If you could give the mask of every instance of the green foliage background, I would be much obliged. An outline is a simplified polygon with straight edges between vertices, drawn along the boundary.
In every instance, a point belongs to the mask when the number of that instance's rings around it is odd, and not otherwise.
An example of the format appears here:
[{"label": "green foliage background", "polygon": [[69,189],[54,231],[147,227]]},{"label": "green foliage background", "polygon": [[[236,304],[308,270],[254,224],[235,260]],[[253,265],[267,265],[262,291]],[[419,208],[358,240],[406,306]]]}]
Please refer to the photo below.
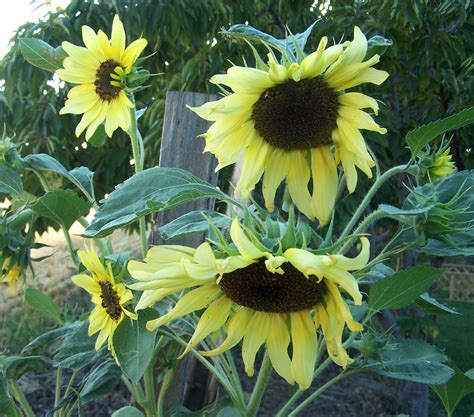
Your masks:
[{"label": "green foliage background", "polygon": [[[43,152],[54,156],[68,168],[84,165],[96,172],[98,197],[132,173],[128,162],[129,144],[124,134],[118,131],[101,147],[81,147],[83,140],[74,137],[74,128],[78,121],[76,116],[56,116],[64,102],[68,87],[56,91],[50,82],[52,75],[32,66],[25,61],[19,50],[19,38],[35,36],[57,47],[64,39],[81,45],[81,26],[87,24],[96,30],[102,29],[110,33],[113,14],[118,13],[124,22],[129,41],[143,35],[149,42],[145,54],[156,53],[144,63],[149,72],[165,74],[151,78],[151,87],[138,95],[138,108],[148,107],[140,122],[145,141],[147,165],[152,166],[158,163],[165,95],[167,90],[183,90],[203,92],[217,92],[217,88],[207,82],[211,75],[225,71],[230,61],[239,64],[244,57],[251,61],[251,51],[242,43],[231,43],[220,36],[219,31],[233,24],[246,22],[277,37],[283,37],[286,24],[295,32],[300,32],[317,19],[321,19],[308,42],[307,51],[316,46],[321,36],[331,33],[337,42],[343,37],[351,39],[354,25],[359,25],[368,37],[379,35],[392,39],[394,43],[383,57],[378,67],[390,72],[390,79],[381,87],[367,87],[369,93],[384,103],[379,121],[390,130],[386,136],[366,134],[372,147],[384,163],[391,165],[401,160],[405,152],[403,138],[405,133],[417,125],[458,111],[472,103],[474,38],[472,4],[469,0],[387,0],[381,1],[333,0],[327,16],[319,16],[318,6],[311,10],[312,0],[276,1],[170,0],[73,0],[66,9],[46,14],[39,24],[27,23],[20,27],[12,40],[11,49],[0,64],[0,79],[4,81],[0,94],[0,126],[5,126],[8,135],[15,135],[23,154]],[[459,169],[474,168],[474,159],[470,153],[469,130],[465,128],[455,135],[453,150]]]}]

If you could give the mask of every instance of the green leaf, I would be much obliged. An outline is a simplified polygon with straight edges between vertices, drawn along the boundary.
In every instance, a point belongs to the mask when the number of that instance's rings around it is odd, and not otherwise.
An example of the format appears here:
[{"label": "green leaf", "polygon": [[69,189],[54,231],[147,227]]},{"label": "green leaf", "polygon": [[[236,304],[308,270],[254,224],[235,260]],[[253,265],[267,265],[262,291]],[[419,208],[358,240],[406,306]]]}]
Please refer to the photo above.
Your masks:
[{"label": "green leaf", "polygon": [[20,415],[15,405],[15,404],[8,391],[8,386],[6,378],[3,372],[0,369],[0,413],[8,417],[19,417]]},{"label": "green leaf", "polygon": [[127,225],[149,214],[202,198],[213,198],[239,205],[236,201],[210,184],[184,170],[173,168],[160,168],[156,167],[140,172],[116,187],[104,202],[97,212],[95,218],[85,231],[83,236],[90,237],[103,237],[110,234],[116,229]]},{"label": "green leaf", "polygon": [[30,371],[37,372],[41,371],[44,362],[49,362],[49,359],[47,357],[39,355],[26,356],[12,355],[7,356],[3,355],[0,355],[0,367],[4,372],[7,379],[17,380],[23,376],[26,373]]},{"label": "green leaf", "polygon": [[378,210],[379,210],[390,216],[414,215],[417,215],[425,213],[432,209],[435,205],[432,205],[420,208],[405,209],[401,209],[390,205],[384,204],[380,204],[378,208]]},{"label": "green leaf", "polygon": [[125,407],[119,409],[114,412],[113,413],[111,417],[144,417],[144,415],[141,411],[134,407],[129,406],[125,406]]},{"label": "green leaf", "polygon": [[90,204],[88,203],[71,190],[59,190],[49,191],[37,200],[31,205],[31,209],[37,213],[38,215],[46,217],[56,222],[68,230],[75,221],[89,212]]},{"label": "green leaf", "polygon": [[120,378],[121,374],[120,368],[118,368],[114,361],[109,361],[102,363],[87,375],[83,381],[83,385],[79,393],[79,397],[82,404],[84,404],[95,399],[101,398],[104,395],[111,391]]},{"label": "green leaf", "polygon": [[454,363],[450,363],[450,365],[454,371],[454,376],[448,382],[437,385],[431,385],[431,387],[441,400],[448,414],[448,417],[452,416],[454,411],[462,399],[467,395],[474,393],[474,381],[469,376],[469,370],[465,375]]},{"label": "green leaf", "polygon": [[148,321],[158,318],[158,313],[150,309],[139,311],[137,322],[129,319],[124,320],[114,333],[113,342],[117,358],[123,371],[135,385],[139,382],[152,358],[157,330],[152,332],[147,330],[145,326]]},{"label": "green leaf", "polygon": [[21,176],[7,165],[3,164],[0,167],[0,193],[5,193],[15,195],[19,195],[23,193],[23,187],[22,183]]},{"label": "green leaf", "polygon": [[94,173],[90,171],[87,167],[76,168],[70,171],[67,170],[59,161],[47,154],[31,154],[23,158],[23,162],[29,167],[35,170],[42,171],[52,171],[66,178],[79,188],[86,196],[90,200],[92,193],[92,181]]},{"label": "green leaf", "polygon": [[449,380],[455,372],[448,366],[441,363],[447,361],[447,357],[441,353],[433,346],[421,341],[404,339],[406,340],[393,340],[388,343],[385,348],[379,351],[380,356],[380,360],[375,360],[371,359],[363,367],[382,375],[398,379],[428,384],[442,384]]},{"label": "green leaf", "polygon": [[217,400],[213,403],[198,411],[182,412],[177,411],[171,412],[170,417],[240,417],[241,413],[234,407],[229,399],[225,399],[217,402]]},{"label": "green leaf", "polygon": [[207,219],[211,220],[218,228],[224,228],[229,226],[230,222],[230,218],[227,216],[217,212],[206,210],[208,211],[196,210],[185,214],[179,217],[163,226],[159,227],[158,230],[163,238],[164,239],[181,238],[198,233],[203,233],[207,231],[209,227],[209,223]]},{"label": "green leaf", "polygon": [[435,299],[431,297],[428,293],[424,293],[416,300],[416,304],[423,308],[426,312],[434,313],[439,315],[448,314],[453,314],[460,315],[462,314],[456,311],[456,310],[441,303]]},{"label": "green leaf", "polygon": [[367,43],[368,45],[367,52],[365,58],[366,61],[376,54],[382,56],[390,46],[394,45],[393,44],[392,40],[384,37],[377,35],[370,38]]},{"label": "green leaf", "polygon": [[62,68],[62,62],[68,56],[61,47],[54,48],[47,43],[39,39],[33,38],[20,38],[20,50],[26,61],[39,68],[50,72],[54,72],[58,69]]},{"label": "green leaf", "polygon": [[409,132],[406,136],[406,141],[411,151],[413,156],[417,155],[423,147],[430,143],[434,139],[446,132],[460,128],[474,122],[474,107],[466,108],[460,112],[443,119],[440,119],[417,128]]},{"label": "green leaf", "polygon": [[92,136],[88,141],[88,143],[92,145],[93,147],[98,148],[102,147],[106,142],[107,138],[107,134],[106,133],[104,124],[102,124],[98,126],[96,130]]},{"label": "green leaf", "polygon": [[25,292],[25,300],[32,306],[37,310],[47,316],[61,323],[61,314],[59,306],[47,295],[38,289],[32,288],[27,288]]},{"label": "green leaf", "polygon": [[444,270],[428,267],[424,267],[420,266],[406,269],[395,274],[381,279],[374,283],[370,289],[369,298],[369,306],[372,310],[395,309],[406,307],[413,302],[430,287],[433,283],[441,274]]}]

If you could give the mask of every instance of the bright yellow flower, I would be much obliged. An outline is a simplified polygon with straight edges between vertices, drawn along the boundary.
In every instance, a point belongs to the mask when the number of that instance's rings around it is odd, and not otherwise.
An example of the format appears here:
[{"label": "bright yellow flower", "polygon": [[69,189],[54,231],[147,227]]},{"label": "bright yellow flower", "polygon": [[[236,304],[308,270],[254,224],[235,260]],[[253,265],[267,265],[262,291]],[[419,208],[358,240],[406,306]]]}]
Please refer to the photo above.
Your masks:
[{"label": "bright yellow flower", "polygon": [[10,255],[4,260],[0,277],[0,282],[4,282],[9,284],[10,289],[16,290],[18,284],[21,284],[23,281],[23,276],[19,266],[16,263],[12,266],[10,265],[11,259]]},{"label": "bright yellow flower", "polygon": [[[359,28],[355,27],[353,41],[326,47],[328,39],[323,36],[316,51],[305,57],[300,64],[295,62],[284,65],[277,62],[273,54],[268,55],[268,65],[265,70],[247,67],[233,66],[224,74],[212,76],[210,82],[231,88],[232,93],[217,101],[192,109],[201,117],[214,123],[203,136],[206,142],[205,151],[215,154],[219,163],[217,170],[234,163],[243,155],[242,171],[236,190],[243,198],[247,198],[263,175],[263,193],[268,211],[273,211],[275,194],[281,182],[285,180],[292,199],[300,211],[311,219],[317,218],[323,225],[329,221],[335,202],[338,183],[337,164],[341,162],[345,173],[348,190],[353,193],[357,182],[356,166],[370,178],[374,162],[367,148],[360,129],[372,130],[383,134],[387,131],[378,125],[371,116],[360,109],[370,108],[377,115],[379,107],[377,101],[363,94],[346,90],[364,83],[381,84],[389,74],[371,67],[378,62],[380,57],[376,55],[364,62],[367,50],[367,40]],[[312,194],[309,189],[312,178]]]},{"label": "bright yellow flower", "polygon": [[435,154],[433,166],[430,169],[430,174],[433,179],[437,179],[438,178],[449,175],[455,170],[455,164],[452,160],[452,156],[450,153],[450,149],[448,146],[443,152]]},{"label": "bright yellow flower", "polygon": [[[369,241],[362,237],[362,250],[354,260],[341,255],[315,255],[304,249],[294,248],[287,249],[281,256],[274,256],[252,235],[244,232],[236,218],[231,224],[231,237],[240,255],[217,259],[208,243],[203,243],[196,249],[171,245],[158,246],[150,249],[144,263],[130,260],[128,268],[133,278],[139,282],[132,284],[131,288],[144,291],[136,309],[142,309],[153,305],[168,295],[190,289],[181,297],[172,310],[163,316],[146,324],[149,331],[198,310],[205,309],[183,355],[213,332],[225,327],[227,336],[217,349],[202,352],[205,356],[217,355],[235,346],[243,339],[242,356],[248,376],[253,376],[255,357],[261,346],[265,345],[274,368],[278,374],[291,384],[295,382],[303,389],[308,388],[312,380],[318,346],[317,331],[320,327],[326,341],[328,354],[334,362],[345,368],[352,362],[342,344],[342,335],[346,325],[352,331],[362,331],[362,325],[353,320],[349,307],[341,295],[340,288],[350,295],[357,305],[361,305],[362,297],[356,280],[348,271],[361,269],[367,264],[369,257]],[[291,342],[292,348],[291,358],[288,350]]]},{"label": "bright yellow flower", "polygon": [[95,345],[95,349],[99,350],[106,340],[108,340],[108,348],[114,356],[115,354],[112,341],[114,332],[126,315],[133,319],[136,319],[136,314],[129,312],[124,306],[134,298],[132,292],[126,288],[124,284],[116,283],[110,263],[105,267],[96,254],[92,246],[90,250],[78,251],[78,255],[82,263],[90,273],[91,275],[83,274],[79,274],[72,277],[72,281],[78,286],[84,289],[92,295],[91,300],[96,306],[92,311],[89,318],[89,336],[99,332]]},{"label": "bright yellow flower", "polygon": [[86,140],[90,139],[99,125],[105,122],[105,130],[109,138],[119,126],[126,132],[130,126],[130,109],[134,106],[127,96],[119,80],[123,76],[132,72],[133,65],[147,44],[146,39],[137,39],[125,48],[126,37],[123,25],[118,16],[115,15],[112,28],[111,42],[101,29],[96,33],[88,26],[82,26],[82,33],[83,41],[86,47],[80,47],[67,42],[62,43],[63,48],[69,56],[63,60],[63,68],[55,71],[59,78],[65,81],[79,85],[70,90],[65,105],[61,110],[59,114],[84,114],[75,131],[78,138],[86,128]]}]

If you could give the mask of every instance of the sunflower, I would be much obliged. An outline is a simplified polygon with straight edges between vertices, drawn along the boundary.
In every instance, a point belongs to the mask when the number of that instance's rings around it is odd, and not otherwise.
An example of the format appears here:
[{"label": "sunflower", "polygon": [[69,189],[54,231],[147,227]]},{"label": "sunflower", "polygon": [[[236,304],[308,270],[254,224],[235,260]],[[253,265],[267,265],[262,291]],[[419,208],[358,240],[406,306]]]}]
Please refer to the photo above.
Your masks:
[{"label": "sunflower", "polygon": [[447,148],[438,152],[434,155],[434,159],[433,164],[429,171],[432,178],[437,179],[451,174],[455,169],[455,164],[452,160],[452,156],[450,152],[450,148],[448,146]]},{"label": "sunflower", "polygon": [[96,306],[92,311],[89,318],[89,336],[99,332],[95,345],[95,349],[99,350],[106,340],[108,340],[108,348],[114,356],[115,354],[112,341],[114,332],[126,315],[133,319],[136,319],[136,314],[129,312],[124,306],[133,299],[133,295],[131,291],[127,289],[124,284],[116,283],[110,262],[105,268],[92,247],[88,250],[78,251],[78,255],[82,263],[90,273],[91,275],[83,274],[79,274],[72,277],[72,281],[78,286],[84,289],[92,295],[91,300]]},{"label": "sunflower", "polygon": [[21,284],[23,281],[23,275],[19,266],[19,265],[15,264],[11,265],[11,258],[9,255],[4,261],[2,267],[0,278],[0,282],[8,283],[10,289],[14,290],[17,288],[17,284]]},{"label": "sunflower", "polygon": [[86,140],[90,139],[99,125],[105,122],[105,130],[109,138],[119,126],[125,131],[129,129],[131,121],[130,116],[130,108],[135,107],[127,95],[120,80],[132,72],[134,63],[148,43],[145,39],[138,39],[125,48],[126,37],[123,25],[116,14],[113,20],[111,42],[101,29],[96,33],[89,26],[82,26],[82,36],[85,47],[80,47],[67,42],[62,42],[62,47],[69,56],[63,60],[63,68],[56,71],[57,76],[64,81],[79,85],[70,90],[64,107],[60,110],[60,114],[83,114],[82,118],[75,131],[78,138],[86,128]]},{"label": "sunflower", "polygon": [[[215,349],[201,353],[208,356],[217,355],[235,346],[243,339],[242,356],[248,376],[253,376],[255,356],[264,343],[273,366],[277,373],[290,383],[296,382],[302,389],[308,388],[312,381],[318,346],[317,329],[321,329],[325,339],[328,353],[334,362],[345,368],[352,362],[342,344],[342,335],[346,325],[352,331],[362,331],[362,326],[353,319],[348,305],[341,295],[340,287],[350,295],[356,305],[360,305],[362,300],[357,281],[348,271],[361,269],[367,264],[369,256],[369,244],[367,238],[362,238],[362,250],[356,258],[352,259],[339,255],[317,255],[300,248],[288,248],[279,255],[273,255],[252,232],[244,232],[238,220],[234,219],[231,225],[230,235],[238,254],[224,258],[217,257],[207,242],[202,244],[196,249],[173,245],[158,246],[150,249],[144,263],[130,260],[128,268],[134,279],[141,282],[133,283],[130,288],[144,291],[136,309],[148,308],[168,295],[189,289],[168,313],[147,323],[147,329],[153,330],[178,318],[196,311],[205,309],[183,355],[206,337],[222,328],[226,328],[226,339]],[[291,342],[292,348],[291,359],[288,350]]]},{"label": "sunflower", "polygon": [[[273,211],[276,190],[285,178],[290,196],[299,210],[311,219],[317,218],[321,224],[326,224],[330,218],[335,202],[338,183],[337,165],[340,161],[343,167],[349,192],[353,192],[357,182],[356,166],[370,178],[374,161],[369,153],[360,129],[372,130],[383,134],[387,131],[378,125],[371,116],[360,109],[370,108],[377,115],[379,107],[375,99],[357,92],[344,92],[348,89],[364,83],[381,84],[389,74],[371,67],[379,61],[379,54],[364,61],[367,51],[367,39],[359,28],[355,27],[353,41],[327,47],[328,39],[323,36],[316,51],[308,55],[300,62],[278,63],[272,52],[268,56],[268,64],[262,69],[233,66],[226,73],[213,76],[209,82],[230,88],[232,92],[221,99],[191,109],[204,119],[214,122],[203,136],[206,142],[205,151],[215,154],[219,162],[217,170],[234,163],[243,155],[242,171],[236,190],[243,198],[247,198],[263,174],[263,194],[267,209]],[[309,189],[312,178],[312,194]]]}]

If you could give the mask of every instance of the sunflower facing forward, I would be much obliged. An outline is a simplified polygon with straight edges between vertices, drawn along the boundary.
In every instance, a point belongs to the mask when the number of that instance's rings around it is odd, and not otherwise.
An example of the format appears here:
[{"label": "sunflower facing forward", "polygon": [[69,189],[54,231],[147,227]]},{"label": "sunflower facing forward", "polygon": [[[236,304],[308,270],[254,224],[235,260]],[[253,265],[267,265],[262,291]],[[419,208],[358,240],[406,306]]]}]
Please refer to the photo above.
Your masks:
[{"label": "sunflower facing forward", "polygon": [[95,345],[95,349],[99,350],[106,340],[108,341],[108,348],[115,357],[115,353],[112,341],[113,335],[115,331],[126,315],[133,319],[136,319],[136,314],[129,312],[125,307],[133,298],[132,292],[126,288],[124,284],[116,283],[110,263],[105,267],[92,248],[83,251],[79,250],[78,255],[82,263],[90,273],[91,275],[83,274],[79,274],[72,277],[72,281],[78,286],[84,289],[92,295],[91,300],[96,306],[92,311],[89,318],[90,323],[88,332],[89,336],[99,332]]},{"label": "sunflower facing forward", "polygon": [[[369,177],[374,164],[359,129],[366,129],[385,134],[386,130],[375,123],[371,116],[360,109],[370,108],[374,113],[378,114],[378,103],[372,98],[357,92],[346,93],[345,90],[366,83],[381,84],[389,74],[371,67],[380,60],[377,54],[364,62],[367,51],[367,40],[359,28],[354,28],[354,41],[327,47],[327,37],[322,38],[316,51],[307,56],[299,62],[287,62],[282,66],[270,52],[267,66],[262,69],[234,66],[229,69],[227,73],[213,76],[210,82],[231,88],[232,93],[217,101],[207,103],[200,107],[192,108],[199,116],[214,123],[203,136],[206,141],[205,151],[214,153],[219,161],[218,169],[234,163],[243,155],[242,171],[236,190],[243,198],[247,198],[263,174],[263,193],[267,208],[273,212],[275,194],[278,187],[285,178],[291,197],[299,210],[311,219],[317,218],[323,225],[329,221],[334,206],[338,183],[337,164],[341,162],[346,176],[348,191],[353,192],[357,182],[356,166]],[[309,187],[312,178],[312,195]]]},{"label": "sunflower facing forward", "polygon": [[81,121],[76,128],[75,133],[78,138],[86,129],[86,140],[90,139],[99,125],[105,122],[105,130],[109,138],[118,127],[127,132],[130,126],[130,110],[133,106],[122,86],[121,79],[131,73],[135,62],[147,44],[146,39],[138,39],[125,48],[126,37],[123,25],[116,14],[113,21],[111,41],[101,29],[96,33],[89,26],[82,26],[82,35],[85,48],[74,45],[68,42],[63,42],[62,47],[69,56],[63,60],[63,68],[55,71],[59,78],[65,81],[79,85],[70,90],[65,105],[61,110],[59,114],[83,114]]},{"label": "sunflower facing forward", "polygon": [[[130,285],[134,289],[144,291],[136,309],[142,309],[153,305],[168,295],[191,289],[181,297],[172,310],[163,316],[146,324],[149,331],[195,311],[205,309],[183,355],[209,335],[224,327],[228,337],[214,350],[201,352],[206,356],[217,355],[235,346],[243,339],[242,356],[248,376],[253,376],[255,357],[261,346],[265,344],[274,369],[280,375],[290,383],[296,382],[303,390],[311,384],[318,346],[317,329],[321,328],[327,345],[328,354],[334,362],[343,367],[348,366],[352,361],[342,345],[342,335],[346,325],[352,331],[362,331],[362,326],[353,320],[349,307],[340,294],[340,288],[350,295],[357,305],[361,304],[362,297],[356,280],[348,271],[361,269],[367,264],[369,256],[369,244],[367,238],[362,238],[362,251],[356,258],[352,259],[339,255],[315,255],[304,249],[288,248],[280,255],[273,255],[251,232],[245,233],[236,218],[231,224],[231,238],[239,254],[218,259],[208,243],[203,243],[196,249],[174,245],[156,246],[149,251],[144,263],[130,260],[128,268],[133,278],[140,282]],[[291,359],[288,350],[291,342],[292,348]]]}]

